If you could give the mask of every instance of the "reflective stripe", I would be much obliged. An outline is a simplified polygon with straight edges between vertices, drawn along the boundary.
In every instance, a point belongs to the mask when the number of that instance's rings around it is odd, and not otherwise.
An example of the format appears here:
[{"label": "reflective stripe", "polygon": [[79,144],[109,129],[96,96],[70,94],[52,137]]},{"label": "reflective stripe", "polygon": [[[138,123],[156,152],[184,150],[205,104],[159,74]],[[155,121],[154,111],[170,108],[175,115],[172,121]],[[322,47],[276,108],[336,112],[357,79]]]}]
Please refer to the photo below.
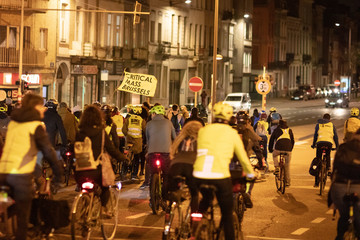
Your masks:
[{"label": "reflective stripe", "polygon": [[129,123],[128,128],[128,135],[134,138],[141,138],[142,136],[142,123],[143,119],[139,116],[135,115],[131,115],[131,116],[128,120]]},{"label": "reflective stripe", "polygon": [[120,115],[114,115],[112,118],[113,122],[116,124],[117,128],[116,130],[117,132],[118,137],[124,137],[124,135],[122,131],[123,125],[123,117]]},{"label": "reflective stripe", "polygon": [[206,179],[221,179],[225,178],[225,175],[222,173],[207,172],[193,171],[193,176],[197,178]]},{"label": "reflective stripe", "polygon": [[277,140],[277,141],[281,139],[289,139],[290,140],[289,128],[285,129],[281,129],[283,133]]}]

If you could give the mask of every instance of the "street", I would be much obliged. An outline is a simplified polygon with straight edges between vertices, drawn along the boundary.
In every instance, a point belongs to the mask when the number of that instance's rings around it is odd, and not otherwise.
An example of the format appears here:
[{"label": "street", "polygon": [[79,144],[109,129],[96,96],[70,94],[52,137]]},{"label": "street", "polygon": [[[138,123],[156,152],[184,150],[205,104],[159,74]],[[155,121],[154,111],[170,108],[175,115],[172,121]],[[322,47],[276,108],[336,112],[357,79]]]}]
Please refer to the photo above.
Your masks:
[{"label": "street", "polygon": [[[358,102],[351,102],[350,108],[340,109],[328,109],[324,107],[324,99],[303,102],[291,102],[287,100],[276,100],[268,102],[268,109],[274,106],[287,122],[294,133],[296,143],[292,154],[291,167],[291,185],[283,195],[276,191],[273,173],[266,175],[266,181],[256,183],[252,195],[254,208],[246,210],[243,225],[244,235],[246,240],[259,239],[290,240],[294,239],[313,240],[334,239],[336,235],[337,215],[335,221],[331,219],[333,211],[327,207],[327,193],[329,185],[328,180],[324,197],[319,195],[319,188],[314,188],[314,179],[308,172],[310,164],[315,155],[315,150],[311,148],[313,134],[316,121],[326,112],[330,113],[338,132],[340,144],[342,142],[344,121],[349,117],[349,111],[352,106],[360,107]],[[160,239],[164,221],[164,212],[157,216],[152,214],[148,199],[148,189],[139,190],[140,183],[124,184],[121,194],[119,218],[119,222],[115,239]],[[77,193],[73,191],[75,187],[73,185],[59,191],[55,198],[59,199],[67,199],[70,204]],[[70,239],[69,228],[65,228],[55,231],[59,239]],[[99,232],[94,234],[94,239],[102,239]],[[273,162],[270,154],[268,160],[271,168],[273,168]]]}]

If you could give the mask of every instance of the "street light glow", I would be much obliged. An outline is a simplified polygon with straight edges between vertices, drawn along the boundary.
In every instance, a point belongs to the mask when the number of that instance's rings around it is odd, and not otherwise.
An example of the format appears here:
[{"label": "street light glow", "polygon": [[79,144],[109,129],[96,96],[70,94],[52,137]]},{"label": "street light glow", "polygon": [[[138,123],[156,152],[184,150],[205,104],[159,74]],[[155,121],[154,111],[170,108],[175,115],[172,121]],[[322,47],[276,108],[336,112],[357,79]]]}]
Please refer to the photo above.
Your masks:
[{"label": "street light glow", "polygon": [[216,60],[222,60],[223,58],[224,57],[220,54],[217,54],[216,56]]},{"label": "street light glow", "polygon": [[335,26],[338,27],[340,26],[340,23],[335,23]]},{"label": "street light glow", "polygon": [[186,0],[185,3],[187,4],[189,4],[193,1],[189,0]]},{"label": "street light glow", "polygon": [[250,16],[250,15],[246,13],[245,15],[244,13],[244,18],[249,18]]}]

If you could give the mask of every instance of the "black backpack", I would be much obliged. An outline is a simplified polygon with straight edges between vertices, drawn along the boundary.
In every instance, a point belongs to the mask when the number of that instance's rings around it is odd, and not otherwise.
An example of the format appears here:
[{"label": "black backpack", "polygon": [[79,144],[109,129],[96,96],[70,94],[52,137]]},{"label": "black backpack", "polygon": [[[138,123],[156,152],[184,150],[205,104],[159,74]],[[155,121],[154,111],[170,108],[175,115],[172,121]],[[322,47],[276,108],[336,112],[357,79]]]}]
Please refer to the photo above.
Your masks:
[{"label": "black backpack", "polygon": [[176,131],[180,130],[180,125],[178,121],[178,115],[174,115],[174,113],[172,113],[171,121]]},{"label": "black backpack", "polygon": [[321,168],[321,160],[315,157],[312,161],[309,169],[309,174],[313,176],[317,176]]}]

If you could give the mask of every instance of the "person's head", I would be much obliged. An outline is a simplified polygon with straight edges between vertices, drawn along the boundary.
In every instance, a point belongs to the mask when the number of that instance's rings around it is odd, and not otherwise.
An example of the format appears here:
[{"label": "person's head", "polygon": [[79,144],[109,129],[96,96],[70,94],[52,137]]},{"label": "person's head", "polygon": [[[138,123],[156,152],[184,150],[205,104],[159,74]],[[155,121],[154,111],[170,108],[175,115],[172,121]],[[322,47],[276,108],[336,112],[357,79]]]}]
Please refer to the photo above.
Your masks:
[{"label": "person's head", "polygon": [[328,120],[330,120],[331,119],[330,114],[326,113],[323,115],[323,119]]},{"label": "person's head", "polygon": [[248,124],[250,119],[249,116],[250,115],[244,114],[240,115],[237,115],[237,124],[240,125],[244,125]]},{"label": "person's head", "polygon": [[233,114],[233,109],[229,104],[221,102],[216,103],[213,108],[213,110],[215,117],[215,122],[221,122],[228,123],[228,122]]},{"label": "person's head", "polygon": [[102,106],[101,109],[101,111],[105,114],[103,115],[105,119],[105,121],[107,126],[110,126],[112,123],[113,122],[111,117],[112,109],[109,105],[106,104]]},{"label": "person's head", "polygon": [[65,102],[61,102],[59,106],[61,108],[67,108],[68,107],[66,103]]},{"label": "person's head", "polygon": [[137,115],[141,115],[142,111],[142,107],[140,106],[136,106],[132,108],[133,114]]},{"label": "person's head", "polygon": [[172,110],[174,111],[178,111],[179,108],[177,104],[173,104],[175,105],[172,105]]},{"label": "person's head", "polygon": [[231,117],[229,121],[229,125],[232,126],[236,126],[237,124],[237,120],[235,116],[231,116]]},{"label": "person's head", "polygon": [[182,105],[180,108],[182,112],[186,112],[187,110],[186,106]]},{"label": "person's head", "polygon": [[255,108],[253,111],[253,116],[258,117],[259,115],[258,109]]},{"label": "person's head", "polygon": [[78,105],[77,105],[73,107],[72,110],[73,113],[77,112],[81,112],[81,107]]},{"label": "person's head", "polygon": [[191,111],[191,116],[198,117],[199,112],[198,109],[199,108],[193,107]]},{"label": "person's head", "polygon": [[148,102],[146,101],[144,102],[143,103],[143,107],[147,107],[145,108],[150,109],[150,106]]},{"label": "person's head", "polygon": [[273,107],[271,108],[270,109],[270,113],[275,112],[278,110],[274,107]]},{"label": "person's head", "polygon": [[114,106],[112,109],[112,113],[115,115],[117,115],[119,112],[119,110],[117,106]]},{"label": "person's head", "polygon": [[165,108],[161,105],[155,105],[157,106],[153,106],[150,111],[150,112],[153,116],[156,115],[165,115]]},{"label": "person's head", "polygon": [[91,105],[93,105],[99,108],[100,110],[101,106],[101,103],[97,101],[96,101]]},{"label": "person's head", "polygon": [[350,113],[351,116],[355,116],[355,117],[359,116],[359,109],[354,107],[355,108],[351,108]]},{"label": "person's head", "polygon": [[265,111],[262,111],[260,117],[261,120],[266,120],[267,119],[267,115]]},{"label": "person's head", "polygon": [[58,101],[55,99],[49,99],[46,103],[45,105],[48,109],[52,109],[56,110],[58,105]]},{"label": "person's head", "polygon": [[288,128],[287,121],[283,119],[280,119],[279,122],[280,129],[281,128],[285,129]]},{"label": "person's head", "polygon": [[103,114],[97,106],[93,105],[89,105],[84,111],[81,116],[80,121],[79,128],[103,128]]},{"label": "person's head", "polygon": [[44,103],[44,99],[40,96],[35,94],[29,93],[28,94],[24,94],[26,95],[22,98],[21,104],[21,108],[26,109],[34,109],[38,112],[39,112],[41,118],[45,117],[44,116],[44,114],[47,109],[43,104]]}]

